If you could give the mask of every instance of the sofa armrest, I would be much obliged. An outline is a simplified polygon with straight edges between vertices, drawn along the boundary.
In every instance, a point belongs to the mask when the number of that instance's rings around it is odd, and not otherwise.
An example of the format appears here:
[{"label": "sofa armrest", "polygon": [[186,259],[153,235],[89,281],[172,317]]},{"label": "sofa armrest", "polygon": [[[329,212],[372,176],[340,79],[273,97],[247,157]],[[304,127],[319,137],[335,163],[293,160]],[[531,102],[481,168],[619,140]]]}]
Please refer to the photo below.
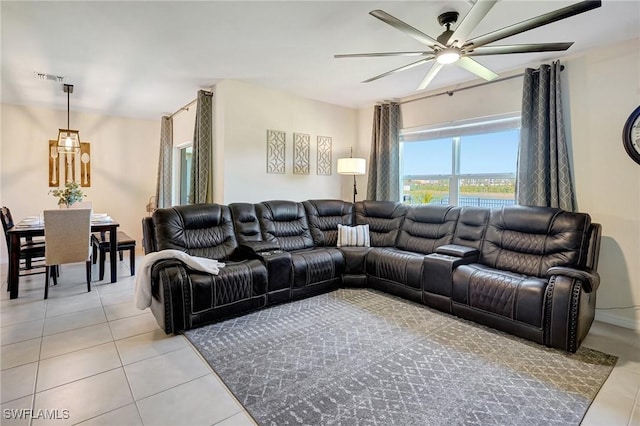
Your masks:
[{"label": "sofa armrest", "polygon": [[245,247],[257,253],[267,251],[279,250],[280,248],[277,242],[273,241],[256,241],[254,242],[246,242],[241,245],[241,247]]},{"label": "sofa armrest", "polygon": [[423,266],[422,284],[423,296],[423,303],[427,305],[438,309],[445,312],[451,313],[451,301],[453,277],[455,269],[462,265],[476,263],[477,256],[471,256],[461,257],[438,253],[432,253],[424,257]]},{"label": "sofa armrest", "polygon": [[266,254],[270,252],[276,252],[281,250],[277,242],[257,241],[251,241],[249,242],[245,242],[238,246],[236,253],[234,257],[241,259],[259,259],[261,255]]},{"label": "sofa armrest", "polygon": [[159,325],[167,334],[173,333],[185,328],[185,321],[184,302],[183,297],[189,297],[190,293],[185,291],[188,287],[189,276],[184,264],[176,259],[163,259],[154,263],[151,270],[151,287],[152,295],[151,310]]},{"label": "sofa armrest", "polygon": [[[448,244],[436,248],[436,253],[460,258],[477,257],[479,253],[478,249],[470,247],[460,245],[452,244]],[[475,261],[471,262],[475,264]]]},{"label": "sofa armrest", "polygon": [[241,259],[256,259],[263,263],[267,269],[268,275],[267,293],[284,290],[291,287],[292,279],[292,266],[291,253],[281,250],[276,242],[257,241],[255,242],[244,242],[237,248],[235,257]]},{"label": "sofa armrest", "polygon": [[547,277],[550,277],[559,275],[578,280],[583,283],[582,287],[587,294],[598,289],[600,281],[600,276],[595,270],[588,268],[582,269],[578,269],[567,267],[556,266],[548,269],[547,273]]}]

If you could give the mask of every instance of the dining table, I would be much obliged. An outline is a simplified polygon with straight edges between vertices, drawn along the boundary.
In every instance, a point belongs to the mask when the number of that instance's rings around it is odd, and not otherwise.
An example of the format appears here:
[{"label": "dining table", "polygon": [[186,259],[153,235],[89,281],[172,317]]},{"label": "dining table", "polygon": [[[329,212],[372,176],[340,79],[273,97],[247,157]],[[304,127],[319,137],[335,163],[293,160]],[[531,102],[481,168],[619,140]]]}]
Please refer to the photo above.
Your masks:
[{"label": "dining table", "polygon": [[[42,220],[32,220],[23,220],[7,230],[10,242],[8,248],[9,263],[8,268],[8,287],[10,294],[10,299],[17,299],[19,292],[19,278],[21,241],[24,238],[45,236],[45,244],[46,238],[44,231],[44,224]],[[119,223],[109,216],[105,215],[96,215],[95,220],[92,216],[91,225],[91,232],[109,233],[110,248],[109,252],[110,258],[110,265],[111,283],[117,282],[117,230]]]}]

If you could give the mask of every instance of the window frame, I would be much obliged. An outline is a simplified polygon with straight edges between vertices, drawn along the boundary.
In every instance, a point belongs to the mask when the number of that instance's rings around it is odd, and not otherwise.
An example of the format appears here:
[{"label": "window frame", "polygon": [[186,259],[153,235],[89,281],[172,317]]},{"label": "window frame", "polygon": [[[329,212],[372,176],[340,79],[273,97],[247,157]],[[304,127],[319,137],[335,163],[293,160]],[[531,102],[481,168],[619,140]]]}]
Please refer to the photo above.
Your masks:
[{"label": "window frame", "polygon": [[[193,147],[193,143],[191,141],[187,141],[180,144],[173,145],[173,160],[172,158],[173,166],[173,176],[172,201],[172,205],[182,205],[181,194],[181,187],[182,165],[182,159],[181,155],[184,149],[188,148]],[[188,202],[185,204],[189,204]]]},{"label": "window frame", "polygon": [[516,179],[517,172],[511,173],[474,173],[460,174],[461,147],[462,137],[467,136],[501,132],[510,130],[521,129],[521,112],[515,112],[498,115],[438,124],[400,129],[400,170],[403,171],[403,148],[405,143],[416,143],[449,138],[452,138],[451,159],[451,174],[400,175],[400,194],[404,194],[404,181],[409,180],[449,180],[449,204],[459,205],[460,193],[460,181],[466,179]]}]

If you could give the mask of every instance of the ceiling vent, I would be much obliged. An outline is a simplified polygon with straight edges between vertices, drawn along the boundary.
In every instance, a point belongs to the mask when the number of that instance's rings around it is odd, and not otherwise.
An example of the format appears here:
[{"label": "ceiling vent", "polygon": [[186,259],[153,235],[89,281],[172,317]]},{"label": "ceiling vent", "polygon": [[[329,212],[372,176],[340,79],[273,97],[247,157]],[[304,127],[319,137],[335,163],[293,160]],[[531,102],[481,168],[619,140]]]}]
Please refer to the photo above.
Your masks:
[{"label": "ceiling vent", "polygon": [[37,80],[52,81],[56,82],[61,83],[63,82],[64,78],[63,76],[58,76],[44,73],[36,72],[35,71],[34,75]]}]

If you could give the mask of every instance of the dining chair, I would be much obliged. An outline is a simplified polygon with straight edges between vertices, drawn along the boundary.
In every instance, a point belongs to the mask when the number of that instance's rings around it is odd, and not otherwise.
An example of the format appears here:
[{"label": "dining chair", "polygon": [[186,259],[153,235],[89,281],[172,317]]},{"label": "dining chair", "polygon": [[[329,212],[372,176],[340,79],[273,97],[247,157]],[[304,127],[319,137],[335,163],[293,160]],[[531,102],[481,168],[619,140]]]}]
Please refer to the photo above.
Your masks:
[{"label": "dining chair", "polygon": [[[104,232],[96,232],[92,234],[93,261],[94,265],[99,258],[99,280],[103,280],[104,277],[106,254],[110,252],[110,238],[109,233],[102,231]],[[135,276],[135,253],[136,243],[135,239],[131,237],[123,231],[117,231],[117,243],[116,245],[120,261],[123,261],[123,252],[129,250],[129,266],[131,275]]]},{"label": "dining chair", "polygon": [[[43,273],[46,271],[43,268],[44,264],[45,250],[45,244],[44,240],[34,240],[30,238],[20,243],[20,261],[19,276],[23,276]],[[15,225],[9,208],[4,206],[0,208],[0,219],[2,224],[8,251],[10,244],[10,238],[6,231]]]},{"label": "dining chair", "polygon": [[47,210],[43,211],[44,217],[45,240],[46,242],[45,255],[46,277],[44,299],[48,298],[49,283],[52,276],[54,285],[58,284],[56,270],[59,265],[71,263],[85,262],[86,268],[87,291],[91,292],[91,213],[92,209],[61,209],[57,210]]}]

